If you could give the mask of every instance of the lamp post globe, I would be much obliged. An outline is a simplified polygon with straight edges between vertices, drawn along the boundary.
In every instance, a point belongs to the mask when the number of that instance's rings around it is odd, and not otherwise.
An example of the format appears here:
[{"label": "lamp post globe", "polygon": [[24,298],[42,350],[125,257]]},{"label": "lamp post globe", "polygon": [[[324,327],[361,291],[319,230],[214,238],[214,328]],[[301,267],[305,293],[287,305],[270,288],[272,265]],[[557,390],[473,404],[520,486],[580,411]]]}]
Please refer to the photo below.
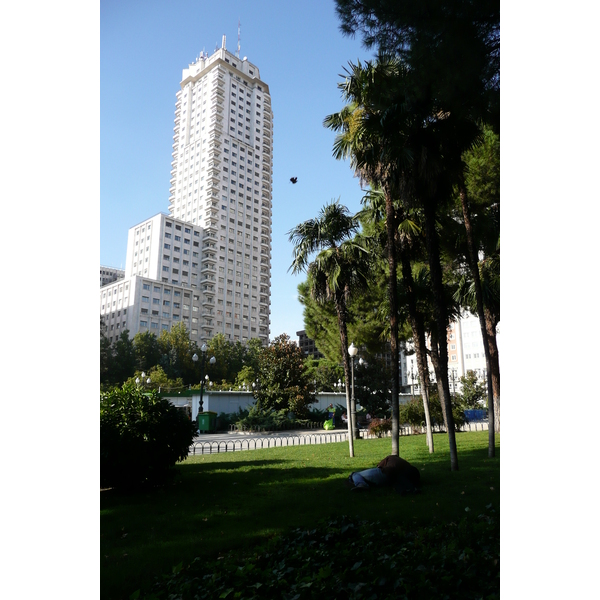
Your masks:
[{"label": "lamp post globe", "polygon": [[[200,349],[201,353],[201,361],[198,356],[195,352],[192,357],[193,362],[196,363],[200,360],[200,390],[199,413],[203,413],[203,396],[205,384],[209,381],[209,375],[205,373],[206,367],[206,357],[207,347],[206,343],[203,343]],[[213,365],[216,363],[216,359],[213,355],[208,362],[209,365]]]}]

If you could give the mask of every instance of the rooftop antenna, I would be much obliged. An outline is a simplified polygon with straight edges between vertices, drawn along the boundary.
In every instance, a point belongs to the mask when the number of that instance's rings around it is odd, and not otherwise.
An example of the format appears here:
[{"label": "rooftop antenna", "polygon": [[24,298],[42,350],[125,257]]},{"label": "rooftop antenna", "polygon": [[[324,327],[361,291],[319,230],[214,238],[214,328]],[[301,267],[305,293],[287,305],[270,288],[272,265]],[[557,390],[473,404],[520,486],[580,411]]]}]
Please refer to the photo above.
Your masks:
[{"label": "rooftop antenna", "polygon": [[238,20],[238,41],[236,53],[236,57],[239,58],[240,56],[240,50],[241,30],[241,26],[239,18]]}]

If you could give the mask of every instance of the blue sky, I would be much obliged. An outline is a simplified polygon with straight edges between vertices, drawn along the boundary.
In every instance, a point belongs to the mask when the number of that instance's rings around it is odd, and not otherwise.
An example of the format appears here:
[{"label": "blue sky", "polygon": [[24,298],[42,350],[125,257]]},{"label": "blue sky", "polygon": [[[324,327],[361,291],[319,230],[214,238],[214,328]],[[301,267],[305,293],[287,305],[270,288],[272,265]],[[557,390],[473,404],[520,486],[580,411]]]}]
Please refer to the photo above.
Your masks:
[{"label": "blue sky", "polygon": [[[300,3],[269,0],[218,2],[180,0],[176,2],[102,0],[100,8],[100,258],[102,265],[118,267],[124,266],[128,228],[159,212],[168,212],[175,94],[179,88],[182,71],[203,49],[211,54],[226,34],[228,51],[236,52],[239,20],[241,24],[241,54],[260,69],[261,78],[270,86],[274,116],[271,339],[284,332],[296,339],[296,331],[303,328],[302,308],[297,299],[297,286],[304,278],[287,273],[292,260],[292,247],[285,233],[304,220],[315,217],[324,204],[337,198],[352,211],[358,210],[363,193],[347,162],[336,161],[332,156],[334,134],[322,126],[323,118],[344,106],[337,85],[348,62],[370,58],[373,54],[364,50],[360,40],[341,36],[332,0],[310,0]],[[296,186],[289,183],[292,176],[299,177]]]}]

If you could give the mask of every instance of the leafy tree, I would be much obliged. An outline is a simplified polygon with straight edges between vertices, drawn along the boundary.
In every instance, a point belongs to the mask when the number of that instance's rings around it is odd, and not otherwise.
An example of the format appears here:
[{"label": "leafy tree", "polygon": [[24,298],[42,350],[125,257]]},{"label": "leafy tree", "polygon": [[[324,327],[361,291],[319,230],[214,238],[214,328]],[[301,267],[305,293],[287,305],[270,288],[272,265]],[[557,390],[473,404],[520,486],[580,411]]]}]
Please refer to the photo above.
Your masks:
[{"label": "leafy tree", "polygon": [[[432,314],[431,303],[426,299],[430,296],[428,271],[421,261],[425,259],[423,238],[419,210],[412,208],[406,209],[399,203],[392,203],[392,217],[397,223],[394,233],[395,238],[393,248],[398,256],[401,267],[401,275],[397,282],[396,296],[399,326],[397,335],[399,340],[407,340],[412,336],[417,362],[417,369],[420,377],[424,380],[429,380],[426,339],[428,315]],[[369,190],[362,201],[364,207],[360,214],[362,222],[373,231],[373,237],[380,240],[379,244],[383,248],[389,247],[387,240],[387,226],[383,231],[380,224],[384,214],[387,221],[387,206],[384,201],[384,194],[381,189]],[[423,386],[421,390],[424,411],[427,427],[427,439],[430,453],[434,451],[433,435],[429,410],[428,386]],[[391,337],[391,327],[387,327],[390,323],[389,291],[388,298],[380,304],[379,314],[386,326],[386,334]],[[396,428],[401,424],[392,418],[393,436],[398,434]]]},{"label": "leafy tree", "polygon": [[500,0],[401,0],[394,2],[386,0],[336,0],[336,11],[340,19],[342,34],[353,37],[359,32],[366,48],[377,48],[380,52],[397,56],[410,66],[415,78],[415,83],[424,98],[433,98],[440,110],[492,123],[496,129],[499,125],[500,63]]},{"label": "leafy tree", "polygon": [[309,404],[315,401],[304,366],[302,352],[295,342],[291,342],[288,335],[284,334],[274,339],[260,354],[258,376],[258,386],[253,394],[262,410],[273,410],[278,411],[284,409],[294,412],[297,418],[306,418]]},{"label": "leafy tree", "polygon": [[105,385],[110,384],[110,380],[112,367],[112,351],[110,342],[106,335],[106,324],[105,326],[102,316],[100,319],[100,379],[101,385]]},{"label": "leafy tree", "polygon": [[[349,66],[348,75],[339,86],[348,104],[339,112],[325,118],[324,125],[338,133],[334,143],[334,156],[339,159],[350,157],[352,167],[361,179],[370,183],[374,193],[379,190],[384,202],[385,236],[381,236],[387,250],[390,346],[392,357],[392,454],[399,454],[398,394],[399,390],[399,333],[397,280],[398,276],[398,253],[401,259],[402,273],[411,307],[409,313],[421,357],[423,334],[416,331],[420,324],[415,315],[415,300],[412,292],[410,260],[407,250],[407,236],[401,234],[415,228],[406,212],[415,196],[414,183],[411,179],[416,158],[422,150],[413,148],[414,129],[422,126],[423,117],[412,110],[413,92],[411,85],[411,73],[401,61],[389,56],[380,56],[378,60]],[[452,468],[458,469],[455,440],[452,432],[449,436]],[[426,227],[426,241],[431,242],[431,227]],[[433,438],[429,428],[428,439],[431,452],[433,449]],[[449,391],[445,401],[450,406]],[[420,360],[420,369],[427,361]],[[422,400],[427,404],[426,392]],[[432,259],[428,247],[428,256]]]},{"label": "leafy tree", "polygon": [[237,387],[241,386],[246,385],[247,389],[252,390],[252,384],[255,383],[256,376],[253,368],[249,366],[243,366],[237,374],[235,383]]},{"label": "leafy tree", "polygon": [[135,353],[133,342],[129,337],[129,331],[124,329],[115,343],[113,350],[112,370],[111,379],[112,383],[119,385],[128,379],[135,371],[136,362]]},{"label": "leafy tree", "polygon": [[494,409],[493,422],[495,431],[500,432],[500,381],[499,358],[496,336],[496,329],[500,319],[500,138],[489,126],[483,126],[483,142],[464,153],[463,158],[466,168],[464,183],[457,193],[458,201],[467,234],[468,247],[462,252],[469,270],[463,273],[456,296],[459,301],[475,315],[479,316],[486,353],[486,363],[488,370],[488,403],[491,395]]},{"label": "leafy tree", "polygon": [[192,384],[197,383],[199,376],[197,367],[192,359],[193,354],[198,352],[197,344],[190,342],[189,332],[184,323],[178,323],[172,326],[171,330],[163,330],[158,340],[161,353],[160,366],[163,368],[169,379],[174,379],[181,378],[185,384]]},{"label": "leafy tree", "polygon": [[[351,237],[358,230],[358,221],[337,201],[333,201],[323,207],[316,219],[311,219],[300,224],[288,232],[290,241],[294,244],[294,259],[290,268],[294,274],[303,271],[308,273],[307,281],[313,298],[319,301],[333,300],[336,310],[346,385],[346,399],[348,411],[349,441],[350,457],[354,456],[353,440],[355,433],[355,424],[353,420],[355,410],[351,403],[349,387],[350,373],[347,327],[347,302],[352,290],[366,286],[368,275],[365,245]],[[311,262],[314,253],[318,253]]]},{"label": "leafy tree", "polygon": [[[463,152],[475,143],[479,136],[477,124],[482,121],[498,125],[499,89],[499,1],[485,0],[475,3],[464,0],[405,0],[393,3],[382,0],[336,0],[342,31],[349,36],[361,31],[366,47],[378,45],[381,53],[396,55],[406,67],[399,96],[391,85],[388,89],[392,92],[387,103],[388,130],[395,135],[398,143],[389,143],[388,147],[405,147],[411,156],[410,172],[402,177],[417,203],[424,210],[426,238],[436,316],[442,383],[443,402],[448,413],[450,399],[447,378],[447,347],[444,332],[445,313],[443,301],[443,287],[438,234],[436,230],[436,219],[448,194],[448,188],[455,184],[459,186],[469,247],[469,265],[473,276],[489,373],[491,372],[474,243],[470,231],[469,208],[464,180]],[[452,434],[453,428],[448,428],[451,447],[451,467],[455,471],[458,467]],[[494,456],[494,428],[490,426],[489,456]],[[489,382],[489,399],[494,403]]]},{"label": "leafy tree", "polygon": [[320,391],[333,392],[337,390],[335,385],[343,376],[343,369],[338,362],[333,362],[325,358],[316,359],[309,357],[304,359],[307,379],[311,382],[315,392]]},{"label": "leafy tree", "polygon": [[[236,375],[242,365],[234,359],[234,346],[223,334],[219,333],[210,340],[207,345],[207,356],[214,356],[216,360],[215,364],[211,366],[210,376],[213,381],[220,381],[234,383]],[[237,363],[232,368],[233,362]]]},{"label": "leafy tree", "polygon": [[[354,289],[347,303],[347,324],[348,338],[353,340],[356,346],[366,348],[370,354],[381,353],[385,351],[385,342],[382,337],[385,326],[378,313],[378,308],[385,299],[382,295],[382,288],[380,284],[384,277],[383,273],[378,274],[375,269],[371,269],[371,284],[368,288]],[[306,333],[312,339],[320,352],[332,363],[342,364],[342,356],[335,304],[333,300],[315,298],[312,294],[308,280],[298,285],[299,302],[304,306],[303,316]]]},{"label": "leafy tree", "polygon": [[161,359],[161,350],[158,339],[154,333],[147,331],[138,333],[133,337],[133,342],[136,358],[136,370],[147,372],[153,367],[159,364]]},{"label": "leafy tree", "polygon": [[[184,382],[181,378],[173,379],[169,379],[163,368],[159,365],[156,365],[145,371],[146,379],[150,378],[150,384],[143,383],[141,387],[142,389],[147,391],[151,390],[170,391],[181,390],[185,388]],[[137,370],[124,384],[125,385],[136,386],[135,380],[139,377],[141,379],[141,375],[142,371]]]},{"label": "leafy tree", "polygon": [[245,354],[243,360],[244,366],[251,368],[255,373],[258,369],[259,359],[260,354],[263,349],[263,344],[259,338],[250,338],[246,345],[246,349]]},{"label": "leafy tree", "polygon": [[384,418],[389,416],[391,411],[391,406],[389,390],[391,383],[391,369],[383,359],[372,356],[366,359],[361,366],[358,361],[355,361],[355,397],[362,407],[373,417],[377,417]]},{"label": "leafy tree", "polygon": [[476,373],[471,370],[468,370],[466,376],[462,376],[459,380],[462,386],[460,394],[457,394],[457,398],[458,402],[462,408],[473,409],[481,408],[481,401],[486,398],[486,386],[479,381]]}]

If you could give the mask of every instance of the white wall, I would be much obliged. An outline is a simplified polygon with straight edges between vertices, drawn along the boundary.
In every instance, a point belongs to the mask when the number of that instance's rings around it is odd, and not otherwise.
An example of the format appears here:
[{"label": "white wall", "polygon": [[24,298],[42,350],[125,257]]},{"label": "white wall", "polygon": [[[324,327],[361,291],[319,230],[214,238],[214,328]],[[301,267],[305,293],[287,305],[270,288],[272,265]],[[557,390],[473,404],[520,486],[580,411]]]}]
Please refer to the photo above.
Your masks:
[{"label": "white wall", "polygon": [[[225,391],[220,392],[212,392],[203,394],[203,410],[218,413],[236,413],[240,408],[244,410],[255,404],[255,400],[251,392]],[[334,406],[338,404],[346,406],[346,398],[344,393],[327,392],[321,392],[317,394],[317,401],[309,406],[312,408],[324,411],[331,402]],[[190,397],[179,397],[175,396],[166,398],[176,406],[191,406],[192,412],[192,420],[198,416],[200,396],[199,393]],[[400,403],[404,404],[411,398],[411,394],[400,394]]]}]

